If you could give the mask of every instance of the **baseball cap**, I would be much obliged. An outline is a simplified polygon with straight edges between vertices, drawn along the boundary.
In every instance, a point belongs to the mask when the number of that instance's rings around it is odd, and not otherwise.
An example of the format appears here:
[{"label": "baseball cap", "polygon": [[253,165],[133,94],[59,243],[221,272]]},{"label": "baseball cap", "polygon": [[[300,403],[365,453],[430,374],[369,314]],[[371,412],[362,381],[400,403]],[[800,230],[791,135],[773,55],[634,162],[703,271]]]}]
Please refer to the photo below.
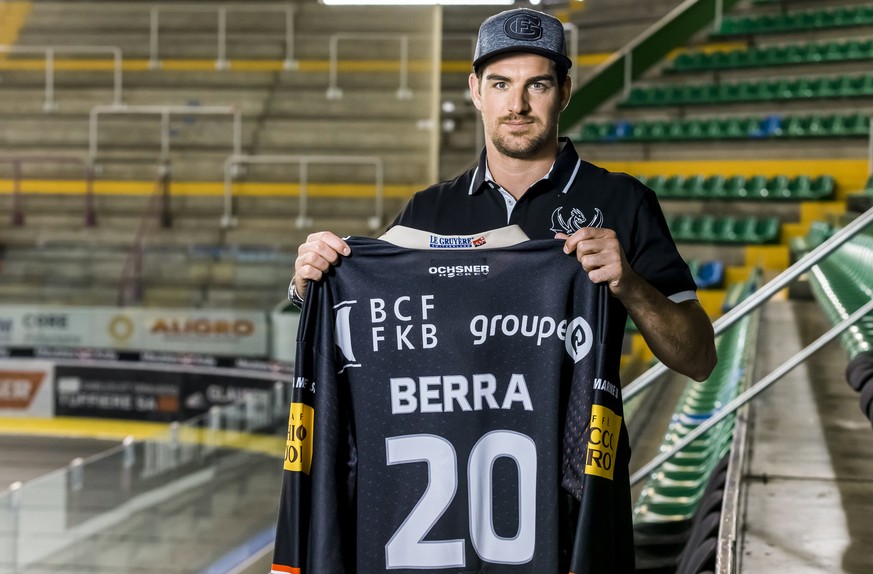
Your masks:
[{"label": "baseball cap", "polygon": [[501,12],[486,19],[480,27],[473,60],[474,71],[487,59],[504,53],[527,52],[542,55],[569,69],[572,63],[567,54],[563,25],[558,19],[549,14],[525,8],[519,8]]}]

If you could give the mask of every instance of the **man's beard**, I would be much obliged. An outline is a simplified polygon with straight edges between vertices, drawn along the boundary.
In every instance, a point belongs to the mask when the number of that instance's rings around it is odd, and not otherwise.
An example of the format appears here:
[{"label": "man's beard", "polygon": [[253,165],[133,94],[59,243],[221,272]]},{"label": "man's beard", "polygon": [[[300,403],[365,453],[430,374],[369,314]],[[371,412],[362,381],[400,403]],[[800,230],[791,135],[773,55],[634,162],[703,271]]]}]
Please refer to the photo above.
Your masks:
[{"label": "man's beard", "polygon": [[[550,141],[549,135],[551,130],[544,129],[535,134],[514,136],[505,136],[499,133],[499,124],[498,128],[493,131],[491,139],[496,150],[503,155],[515,159],[525,159],[536,156],[547,147]],[[530,126],[540,126],[539,122],[533,122]]]}]

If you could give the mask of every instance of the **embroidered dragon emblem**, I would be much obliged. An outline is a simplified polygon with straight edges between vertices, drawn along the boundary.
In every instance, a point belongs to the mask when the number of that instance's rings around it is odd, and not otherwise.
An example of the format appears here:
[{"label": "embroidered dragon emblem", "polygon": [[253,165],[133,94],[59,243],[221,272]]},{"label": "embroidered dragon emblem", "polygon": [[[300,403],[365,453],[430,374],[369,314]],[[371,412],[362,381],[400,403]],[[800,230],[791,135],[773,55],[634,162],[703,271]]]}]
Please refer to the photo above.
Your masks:
[{"label": "embroidered dragon emblem", "polygon": [[599,208],[594,208],[595,214],[590,223],[579,208],[571,208],[569,216],[565,217],[563,213],[564,207],[562,206],[555,209],[552,214],[551,219],[552,226],[550,230],[556,233],[563,233],[570,235],[584,227],[602,227],[603,223],[603,214]]}]

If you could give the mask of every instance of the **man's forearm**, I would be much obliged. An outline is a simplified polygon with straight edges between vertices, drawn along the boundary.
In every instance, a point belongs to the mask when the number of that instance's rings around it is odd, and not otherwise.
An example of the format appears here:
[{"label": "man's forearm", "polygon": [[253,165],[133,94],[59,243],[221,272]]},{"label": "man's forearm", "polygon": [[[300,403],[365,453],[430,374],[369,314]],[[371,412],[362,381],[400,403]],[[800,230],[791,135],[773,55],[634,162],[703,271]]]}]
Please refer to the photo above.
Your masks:
[{"label": "man's forearm", "polygon": [[674,303],[641,278],[633,290],[621,299],[631,317],[655,356],[668,367],[697,381],[701,381],[710,375],[717,361],[712,324],[704,310],[696,300]]}]

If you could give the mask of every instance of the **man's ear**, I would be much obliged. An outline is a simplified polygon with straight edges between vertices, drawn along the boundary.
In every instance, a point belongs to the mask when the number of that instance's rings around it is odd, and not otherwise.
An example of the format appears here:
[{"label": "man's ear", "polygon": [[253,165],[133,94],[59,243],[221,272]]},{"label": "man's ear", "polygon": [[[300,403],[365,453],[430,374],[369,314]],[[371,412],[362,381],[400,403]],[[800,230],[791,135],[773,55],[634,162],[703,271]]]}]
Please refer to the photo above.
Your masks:
[{"label": "man's ear", "polygon": [[561,88],[561,111],[563,112],[566,108],[569,103],[570,98],[572,94],[572,81],[570,76],[568,75],[565,79],[563,86]]},{"label": "man's ear", "polygon": [[481,100],[479,88],[479,80],[475,73],[471,73],[468,78],[468,82],[471,98],[476,108],[481,111]]}]

